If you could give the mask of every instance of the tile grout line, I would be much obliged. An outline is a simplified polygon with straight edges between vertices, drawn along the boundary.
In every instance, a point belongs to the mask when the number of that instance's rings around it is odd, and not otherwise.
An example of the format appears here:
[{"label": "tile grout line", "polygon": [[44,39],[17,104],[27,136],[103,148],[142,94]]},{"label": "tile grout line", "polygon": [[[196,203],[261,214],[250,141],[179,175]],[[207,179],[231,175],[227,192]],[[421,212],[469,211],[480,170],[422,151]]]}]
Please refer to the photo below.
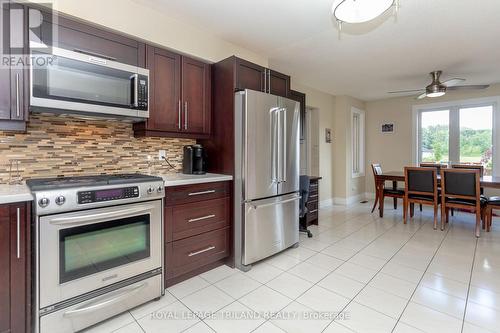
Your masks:
[{"label": "tile grout line", "polygon": [[463,333],[466,318],[468,303],[471,286],[472,278],[473,275],[476,258],[477,249],[478,245],[478,238],[476,238],[475,243],[474,254],[472,262],[471,270],[470,274],[469,281],[466,298],[465,303],[464,313],[463,315],[461,331]]},{"label": "tile grout line", "polygon": [[[386,262],[377,272],[365,285],[339,312],[339,316],[354,300],[368,285],[383,269],[415,236],[429,221],[426,221],[420,225],[420,226],[412,235]],[[338,314],[325,328],[322,332],[324,332],[328,327],[334,323],[336,318],[338,318]],[[390,318],[395,319],[391,317],[386,314],[374,309],[373,310]],[[340,322],[336,322],[340,325],[349,329],[351,329]],[[407,282],[408,281],[395,277],[394,278]],[[371,309],[373,308],[360,304]],[[395,328],[398,322],[397,319]],[[391,228],[386,231],[388,231],[393,228]],[[374,287],[379,290],[381,289]]]},{"label": "tile grout line", "polygon": [[[452,226],[449,226],[446,231],[446,233],[440,243],[431,259],[426,267],[426,268],[416,287],[412,293],[405,306],[399,317],[395,326],[391,332],[392,333],[395,329],[400,321],[416,291],[420,285],[428,269],[434,260],[434,259],[441,248],[444,242],[448,236],[450,230],[451,230]],[[443,312],[435,310],[426,306],[424,307],[431,309],[440,313],[444,313]],[[403,323],[411,327],[414,327],[404,322]],[[434,231],[439,231],[439,229],[438,229]]]}]

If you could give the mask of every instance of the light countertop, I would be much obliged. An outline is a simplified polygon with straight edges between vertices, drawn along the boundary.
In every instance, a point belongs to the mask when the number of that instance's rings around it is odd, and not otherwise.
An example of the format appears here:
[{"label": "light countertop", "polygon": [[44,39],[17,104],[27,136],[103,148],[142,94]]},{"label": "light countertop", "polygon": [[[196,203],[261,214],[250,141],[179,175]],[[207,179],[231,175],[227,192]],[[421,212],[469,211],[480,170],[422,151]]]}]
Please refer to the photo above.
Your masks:
[{"label": "light countertop", "polygon": [[216,174],[212,173],[207,173],[203,175],[191,175],[179,173],[169,173],[161,175],[165,183],[165,187],[169,187],[183,185],[189,185],[194,184],[215,182],[224,181],[228,181],[233,179],[231,175]]},{"label": "light countertop", "polygon": [[33,199],[31,192],[27,186],[23,184],[21,185],[16,185],[0,184],[0,204],[6,204],[18,202],[32,201]]}]

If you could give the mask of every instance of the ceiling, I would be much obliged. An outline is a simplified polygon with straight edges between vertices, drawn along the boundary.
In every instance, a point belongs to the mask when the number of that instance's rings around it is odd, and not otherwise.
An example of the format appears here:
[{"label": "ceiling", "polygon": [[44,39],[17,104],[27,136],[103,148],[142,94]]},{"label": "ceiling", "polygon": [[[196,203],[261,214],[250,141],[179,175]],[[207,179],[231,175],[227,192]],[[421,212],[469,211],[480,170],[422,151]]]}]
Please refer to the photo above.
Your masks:
[{"label": "ceiling", "polygon": [[468,80],[463,84],[488,84],[500,82],[500,18],[500,0],[400,0],[401,6],[396,19],[391,12],[369,23],[356,26],[344,26],[341,35],[330,16],[332,0],[251,0],[143,0],[170,16],[209,31],[223,39],[268,57],[271,67],[289,74],[298,82],[335,95],[348,95],[367,101],[392,97],[387,91],[422,88],[431,81],[427,73],[439,69],[444,71],[443,80],[453,77],[462,77]]}]

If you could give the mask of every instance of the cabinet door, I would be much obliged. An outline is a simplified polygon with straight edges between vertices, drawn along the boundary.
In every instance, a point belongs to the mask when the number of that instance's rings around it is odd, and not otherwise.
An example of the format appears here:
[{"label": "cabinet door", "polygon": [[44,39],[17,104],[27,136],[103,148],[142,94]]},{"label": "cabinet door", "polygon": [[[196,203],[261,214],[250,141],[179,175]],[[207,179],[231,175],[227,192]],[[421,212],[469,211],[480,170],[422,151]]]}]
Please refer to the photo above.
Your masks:
[{"label": "cabinet door", "polygon": [[[20,66],[6,68],[0,68],[0,85],[5,89],[0,89],[0,129],[9,130],[25,130],[26,109],[24,95],[24,80],[25,70]],[[10,16],[11,10],[15,10],[23,16],[23,19],[26,19],[26,9],[22,6],[18,4],[4,4],[2,10],[3,10],[2,17],[6,19],[1,21],[2,26],[1,28],[4,32],[4,36],[9,36],[10,26]],[[10,50],[13,56],[18,55],[22,55],[26,50],[26,45],[17,49],[10,49],[11,42],[9,37],[7,37],[2,47],[3,50]],[[25,37],[24,30],[21,38]]]},{"label": "cabinet door", "polygon": [[248,89],[265,92],[265,82],[266,78],[265,77],[266,69],[263,67],[247,61],[242,59],[236,58],[235,66],[236,66],[235,72],[236,88],[237,90],[241,90]]},{"label": "cabinet door", "polygon": [[277,72],[273,70],[269,70],[268,79],[268,86],[269,84],[268,90],[271,94],[280,96],[284,97],[288,97],[290,94],[290,76]]},{"label": "cabinet door", "polygon": [[210,134],[211,116],[211,77],[210,73],[211,69],[210,65],[187,57],[182,57],[182,92],[183,110],[182,129],[186,132],[196,134]]},{"label": "cabinet door", "polygon": [[181,83],[181,56],[177,54],[158,48],[147,46],[147,66],[150,71],[150,116],[147,122],[147,129],[156,131],[177,132],[181,132],[181,95],[180,91]]},{"label": "cabinet door", "polygon": [[29,277],[29,257],[30,253],[28,245],[29,244],[27,228],[27,210],[25,202],[20,204],[0,205],[0,264],[2,268],[0,271],[0,331],[5,332],[20,333],[29,331],[28,319],[29,317],[29,304],[28,300],[30,291],[29,286],[30,282]]}]

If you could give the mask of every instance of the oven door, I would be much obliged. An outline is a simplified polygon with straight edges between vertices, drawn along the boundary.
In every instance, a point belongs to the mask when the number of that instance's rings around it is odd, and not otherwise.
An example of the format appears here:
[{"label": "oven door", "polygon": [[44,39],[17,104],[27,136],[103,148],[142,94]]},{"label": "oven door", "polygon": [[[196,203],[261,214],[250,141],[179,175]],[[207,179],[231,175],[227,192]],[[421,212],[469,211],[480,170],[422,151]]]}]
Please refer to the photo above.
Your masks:
[{"label": "oven door", "polygon": [[162,200],[83,211],[41,217],[39,221],[39,248],[38,252],[39,272],[40,309],[55,304],[161,267],[162,263]]},{"label": "oven door", "polygon": [[110,114],[118,116],[148,118],[148,103],[149,70],[117,62],[107,59],[53,47],[51,55],[36,51],[32,51],[34,59],[46,59],[45,61],[31,66],[30,105],[36,107],[66,110],[89,114]]}]

